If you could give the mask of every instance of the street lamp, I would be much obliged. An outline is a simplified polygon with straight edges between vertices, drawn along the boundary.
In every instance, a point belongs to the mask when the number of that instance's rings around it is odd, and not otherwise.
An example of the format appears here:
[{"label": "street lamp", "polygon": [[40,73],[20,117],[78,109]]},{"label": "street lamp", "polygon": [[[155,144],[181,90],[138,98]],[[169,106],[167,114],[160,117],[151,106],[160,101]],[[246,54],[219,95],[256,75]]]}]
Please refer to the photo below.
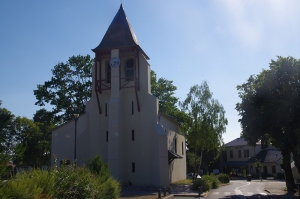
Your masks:
[{"label": "street lamp", "polygon": [[77,123],[79,116],[79,114],[75,113],[77,114],[73,114],[73,115],[75,122],[75,133],[74,148],[74,156],[75,166],[76,164],[76,158],[77,160],[76,155],[76,150],[77,136]]}]

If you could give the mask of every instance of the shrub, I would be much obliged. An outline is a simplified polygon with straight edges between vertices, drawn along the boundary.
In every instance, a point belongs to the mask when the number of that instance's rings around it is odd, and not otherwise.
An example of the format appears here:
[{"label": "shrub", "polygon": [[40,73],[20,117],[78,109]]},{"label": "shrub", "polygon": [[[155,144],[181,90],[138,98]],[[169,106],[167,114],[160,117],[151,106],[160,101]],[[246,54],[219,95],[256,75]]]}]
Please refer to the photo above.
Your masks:
[{"label": "shrub", "polygon": [[203,187],[203,191],[207,191],[211,190],[212,186],[208,181],[202,178],[200,179],[198,179],[193,182],[193,190],[197,190],[196,191],[199,189],[197,188],[201,186]]},{"label": "shrub", "polygon": [[220,182],[223,183],[229,183],[230,181],[230,176],[226,174],[222,173],[220,173],[217,177]]},{"label": "shrub", "polygon": [[48,171],[44,170],[34,169],[29,172],[20,172],[11,180],[4,184],[0,184],[0,198],[6,199],[7,198],[20,198],[24,199],[41,198],[45,199],[60,198],[73,198],[114,199],[119,197],[120,191],[120,184],[110,176],[108,166],[102,163],[101,157],[94,157],[89,163],[87,167],[75,167],[75,165],[63,165],[59,168],[55,167]]},{"label": "shrub", "polygon": [[49,198],[51,198],[53,193],[54,176],[49,172],[47,171],[42,171],[38,169],[35,169],[28,173],[26,172],[21,172],[19,173],[5,184],[3,186],[0,192],[2,192],[1,198],[41,198],[42,195],[44,199]]},{"label": "shrub", "polygon": [[202,186],[203,187],[203,191],[209,191],[209,190],[218,188],[220,183],[216,176],[213,174],[209,175],[203,175],[201,179],[197,179],[193,184],[193,188],[194,190],[198,190],[198,187]]}]

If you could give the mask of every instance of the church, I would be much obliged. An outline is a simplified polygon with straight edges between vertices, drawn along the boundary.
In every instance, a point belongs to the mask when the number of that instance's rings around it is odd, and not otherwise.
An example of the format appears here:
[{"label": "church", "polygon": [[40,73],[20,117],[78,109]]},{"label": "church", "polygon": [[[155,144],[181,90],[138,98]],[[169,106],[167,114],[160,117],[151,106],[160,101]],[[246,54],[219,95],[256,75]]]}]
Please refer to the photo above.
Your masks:
[{"label": "church", "polygon": [[164,187],[174,182],[186,179],[186,151],[185,138],[180,130],[178,123],[170,117],[159,111],[158,99],[151,94],[149,57],[140,46],[132,28],[121,4],[118,11],[98,46],[92,50],[95,54],[95,63],[92,70],[92,95],[85,108],[85,113],[73,120],[56,128],[52,132],[52,155],[56,155],[58,162],[64,159],[72,162],[75,158],[78,166],[82,165],[89,159],[99,154],[109,166],[112,176],[124,186],[131,182],[134,186],[157,187]]}]

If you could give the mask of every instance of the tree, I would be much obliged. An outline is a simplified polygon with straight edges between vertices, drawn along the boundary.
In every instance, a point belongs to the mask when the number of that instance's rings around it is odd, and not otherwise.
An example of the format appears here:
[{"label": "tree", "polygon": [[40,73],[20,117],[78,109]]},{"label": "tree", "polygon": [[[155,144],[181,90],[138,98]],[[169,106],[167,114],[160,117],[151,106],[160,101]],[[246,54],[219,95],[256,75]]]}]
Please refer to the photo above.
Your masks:
[{"label": "tree", "polygon": [[182,108],[187,114],[189,116],[189,120],[187,121],[187,125],[189,127],[187,131],[187,139],[189,150],[193,150],[194,154],[200,153],[199,156],[199,160],[198,169],[195,169],[195,173],[199,173],[202,161],[203,154],[214,149],[220,148],[223,144],[222,135],[226,130],[226,126],[228,122],[225,116],[225,111],[222,105],[216,100],[212,98],[212,94],[206,81],[204,81],[200,86],[196,85],[191,87],[186,99],[182,102],[180,104]]},{"label": "tree", "polygon": [[[0,107],[0,149],[0,153],[7,154],[11,154],[13,148],[16,140],[15,139],[15,133],[13,129],[13,125],[15,117],[9,110]],[[2,102],[0,100],[0,105],[1,107]]]},{"label": "tree", "polygon": [[47,103],[53,106],[52,112],[55,117],[55,120],[58,121],[66,122],[72,119],[75,107],[79,109],[80,114],[84,113],[85,103],[89,100],[91,96],[92,78],[92,67],[95,61],[88,56],[90,55],[84,56],[79,55],[70,57],[66,63],[60,63],[56,64],[52,70],[53,76],[50,81],[46,81],[43,85],[39,84],[34,92],[37,100],[36,105],[43,106]]},{"label": "tree", "polygon": [[152,69],[150,73],[151,77],[151,89],[152,95],[156,96],[159,100],[159,111],[164,113],[172,118],[179,123],[184,133],[186,129],[185,127],[186,123],[188,119],[188,115],[177,107],[178,99],[178,98],[174,96],[177,89],[177,87],[173,85],[173,81],[168,80],[164,78],[160,78],[157,80],[156,74]]},{"label": "tree", "polygon": [[285,170],[286,180],[288,191],[293,191],[295,187],[290,165],[290,154],[293,153],[295,164],[299,172],[300,166],[300,158],[299,154],[300,144],[300,100],[300,61],[292,57],[286,57],[286,58],[278,56],[277,60],[271,60],[270,66],[269,70],[263,70],[259,75],[251,75],[246,83],[237,86],[241,100],[241,102],[236,104],[236,109],[241,117],[240,122],[243,130],[241,135],[250,145],[255,146],[256,141],[261,140],[265,143],[272,143],[272,145],[280,149],[283,157],[283,161],[282,168]]}]

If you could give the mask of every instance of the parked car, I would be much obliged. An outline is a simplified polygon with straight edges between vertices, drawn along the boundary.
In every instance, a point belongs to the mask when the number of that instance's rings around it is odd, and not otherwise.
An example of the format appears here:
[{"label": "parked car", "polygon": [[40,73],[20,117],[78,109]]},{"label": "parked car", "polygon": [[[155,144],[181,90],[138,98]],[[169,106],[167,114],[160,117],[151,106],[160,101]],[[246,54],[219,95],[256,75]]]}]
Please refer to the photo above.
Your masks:
[{"label": "parked car", "polygon": [[[194,177],[194,173],[188,173],[187,176],[187,178],[192,179]],[[199,174],[195,177],[198,179],[202,178],[201,177]]]}]

